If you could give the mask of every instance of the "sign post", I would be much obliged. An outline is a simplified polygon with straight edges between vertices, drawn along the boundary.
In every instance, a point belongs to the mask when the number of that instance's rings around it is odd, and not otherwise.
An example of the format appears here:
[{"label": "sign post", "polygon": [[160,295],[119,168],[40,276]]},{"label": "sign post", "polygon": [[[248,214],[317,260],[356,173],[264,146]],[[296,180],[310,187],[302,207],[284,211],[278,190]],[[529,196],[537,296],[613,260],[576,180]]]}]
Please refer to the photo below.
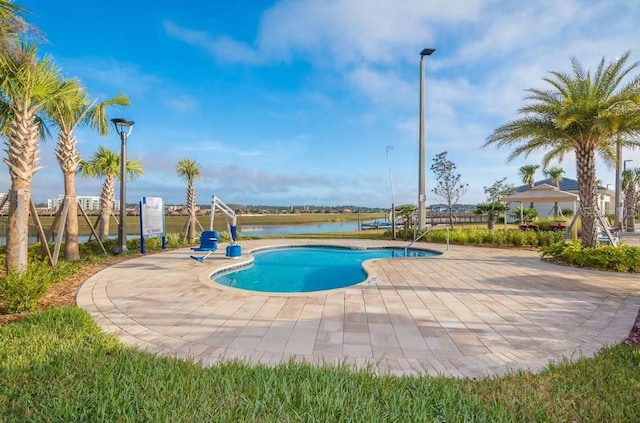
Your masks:
[{"label": "sign post", "polygon": [[140,221],[141,253],[144,254],[146,252],[145,237],[156,237],[160,236],[162,239],[162,249],[166,248],[165,218],[164,213],[164,207],[162,198],[158,197],[143,197],[139,204],[140,208]]}]

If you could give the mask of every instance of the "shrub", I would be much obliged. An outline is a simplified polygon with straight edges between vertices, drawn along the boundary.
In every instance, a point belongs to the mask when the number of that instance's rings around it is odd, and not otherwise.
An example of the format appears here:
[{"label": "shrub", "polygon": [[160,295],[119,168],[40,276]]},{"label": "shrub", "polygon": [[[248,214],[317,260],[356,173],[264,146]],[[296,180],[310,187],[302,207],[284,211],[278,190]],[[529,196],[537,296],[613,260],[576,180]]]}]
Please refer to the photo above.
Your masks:
[{"label": "shrub", "polygon": [[178,248],[187,245],[182,241],[182,237],[181,234],[177,233],[167,233],[166,236],[166,247],[169,248]]},{"label": "shrub", "polygon": [[[522,231],[514,229],[491,231],[485,228],[458,228],[450,231],[449,236],[449,243],[467,245],[471,244],[478,245],[488,245],[525,247],[536,247],[550,245],[563,239],[563,232],[553,231]],[[421,240],[431,242],[442,243],[446,242],[447,232],[445,229],[431,229]]]},{"label": "shrub", "polygon": [[13,273],[7,276],[0,278],[0,299],[8,311],[11,313],[33,310],[39,300],[50,286],[65,277],[76,272],[80,269],[81,265],[77,263],[61,262],[55,267],[51,267],[48,263],[36,260],[32,260],[25,271]]},{"label": "shrub", "polygon": [[640,247],[628,246],[622,245],[617,247],[609,246],[602,246],[595,248],[589,248],[585,247],[578,241],[570,241],[563,243],[556,243],[546,246],[541,249],[542,257],[546,257],[560,263],[582,267],[608,271],[640,273]]}]

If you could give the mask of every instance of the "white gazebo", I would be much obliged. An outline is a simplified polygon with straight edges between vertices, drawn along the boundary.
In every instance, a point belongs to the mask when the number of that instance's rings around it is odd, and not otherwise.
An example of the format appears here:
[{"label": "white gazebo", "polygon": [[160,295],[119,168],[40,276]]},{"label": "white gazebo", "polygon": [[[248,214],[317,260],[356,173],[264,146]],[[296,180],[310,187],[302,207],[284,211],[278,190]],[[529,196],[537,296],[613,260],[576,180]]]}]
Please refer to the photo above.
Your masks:
[{"label": "white gazebo", "polygon": [[557,189],[558,188],[548,184],[541,184],[526,191],[520,192],[503,198],[502,201],[509,203],[520,203],[521,223],[523,219],[523,203],[572,203],[574,216],[576,217],[579,199],[579,195]]}]

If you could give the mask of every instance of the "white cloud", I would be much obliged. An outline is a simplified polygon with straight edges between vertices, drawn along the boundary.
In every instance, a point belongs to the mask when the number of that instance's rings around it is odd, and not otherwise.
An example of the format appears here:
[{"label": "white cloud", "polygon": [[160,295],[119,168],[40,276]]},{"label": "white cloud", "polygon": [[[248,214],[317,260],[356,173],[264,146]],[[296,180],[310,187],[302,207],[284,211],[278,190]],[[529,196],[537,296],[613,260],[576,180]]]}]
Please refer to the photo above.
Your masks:
[{"label": "white cloud", "polygon": [[165,104],[169,105],[174,110],[181,113],[185,113],[194,111],[199,110],[199,105],[198,100],[190,96],[182,95],[175,95],[164,99]]},{"label": "white cloud", "polygon": [[225,62],[249,64],[258,64],[263,60],[262,56],[259,52],[243,43],[235,40],[227,36],[213,37],[206,32],[187,28],[176,24],[170,21],[164,21],[163,26],[167,35],[184,42],[192,46],[203,48],[221,61]]}]

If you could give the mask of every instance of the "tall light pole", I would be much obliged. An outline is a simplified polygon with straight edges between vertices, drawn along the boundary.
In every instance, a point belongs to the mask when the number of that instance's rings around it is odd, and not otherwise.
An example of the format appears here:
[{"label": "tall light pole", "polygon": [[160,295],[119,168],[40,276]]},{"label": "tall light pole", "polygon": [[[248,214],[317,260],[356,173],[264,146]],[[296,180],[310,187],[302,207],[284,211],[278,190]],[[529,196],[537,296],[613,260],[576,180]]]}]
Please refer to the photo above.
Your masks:
[{"label": "tall light pole", "polygon": [[619,134],[616,143],[616,157],[615,194],[614,227],[619,230],[623,229],[622,228],[621,215],[622,217],[622,202],[621,198],[622,180],[622,170],[621,166],[622,162],[622,143]]},{"label": "tall light pole", "polygon": [[111,119],[121,140],[120,169],[120,200],[118,234],[117,246],[114,252],[116,254],[125,254],[129,252],[126,245],[127,240],[126,229],[126,141],[132,130],[134,122],[130,120],[119,118]]},{"label": "tall light pole", "polygon": [[628,159],[623,161],[623,175],[625,171],[626,173],[626,166],[627,162],[631,162],[634,160],[630,159]]},{"label": "tall light pole", "polygon": [[390,182],[392,198],[391,213],[392,235],[392,239],[395,240],[396,238],[395,211],[395,197],[393,183],[391,168],[390,161],[389,152],[393,149],[393,145],[389,145],[386,149],[387,161],[389,173]]},{"label": "tall light pole", "polygon": [[430,56],[436,49],[426,48],[420,52],[420,90],[419,113],[419,187],[418,210],[418,227],[420,230],[424,230],[426,225],[426,212],[425,171],[425,129],[424,116],[425,110],[424,89],[425,81],[424,60],[424,56]]}]

